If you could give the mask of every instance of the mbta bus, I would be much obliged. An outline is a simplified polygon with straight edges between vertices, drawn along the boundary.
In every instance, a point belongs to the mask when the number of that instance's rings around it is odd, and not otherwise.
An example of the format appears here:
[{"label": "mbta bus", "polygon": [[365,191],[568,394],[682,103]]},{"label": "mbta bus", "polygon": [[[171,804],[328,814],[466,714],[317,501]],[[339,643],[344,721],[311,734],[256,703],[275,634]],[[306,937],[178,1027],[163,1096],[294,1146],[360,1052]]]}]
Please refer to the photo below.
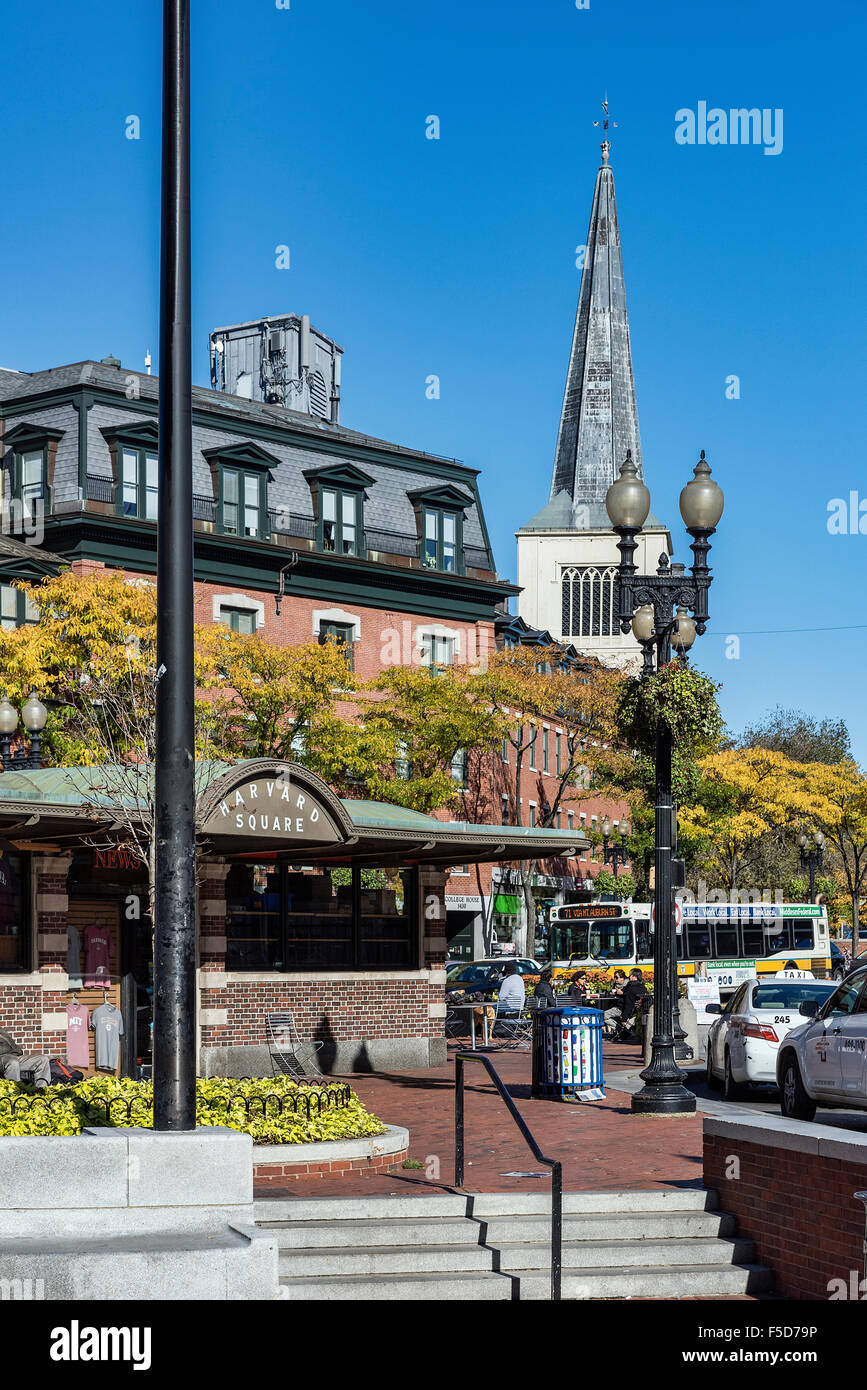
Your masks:
[{"label": "mbta bus", "polygon": [[[675,908],[679,976],[715,979],[724,994],[732,992],[745,978],[775,973],[790,961],[819,978],[831,976],[832,968],[827,911],[821,905],[756,903],[742,904],[677,902]],[[618,903],[571,904],[551,909],[549,925],[549,958],[556,966],[580,968],[653,968],[653,909],[649,903]]]}]

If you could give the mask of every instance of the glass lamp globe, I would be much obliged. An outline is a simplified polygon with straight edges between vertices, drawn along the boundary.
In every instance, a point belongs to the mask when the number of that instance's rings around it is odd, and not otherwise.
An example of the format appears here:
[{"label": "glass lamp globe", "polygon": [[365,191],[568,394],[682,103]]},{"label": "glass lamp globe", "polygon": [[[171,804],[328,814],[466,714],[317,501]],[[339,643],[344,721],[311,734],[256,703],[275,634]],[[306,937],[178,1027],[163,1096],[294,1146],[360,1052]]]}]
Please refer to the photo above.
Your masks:
[{"label": "glass lamp globe", "polygon": [[632,621],[632,631],[638,641],[647,641],[653,636],[655,624],[655,617],[653,605],[647,604],[641,606],[635,611]]},{"label": "glass lamp globe", "polygon": [[807,845],[808,841],[806,833],[803,830],[798,837],[797,842],[800,848],[805,849]]},{"label": "glass lamp globe", "polygon": [[602,833],[605,838],[609,837],[611,830],[611,823],[606,815],[602,823]]},{"label": "glass lamp globe", "polygon": [[826,838],[821,830],[816,830],[813,837],[816,845],[820,850],[823,846]]},{"label": "glass lamp globe", "polygon": [[679,606],[676,612],[676,619],[672,637],[672,644],[676,650],[683,651],[687,650],[693,645],[696,635],[696,625],[694,621],[689,615],[685,607]]},{"label": "glass lamp globe", "polygon": [[15,733],[18,725],[18,713],[9,701],[5,693],[0,700],[0,735],[10,736]]},{"label": "glass lamp globe", "polygon": [[22,710],[22,718],[26,729],[33,734],[44,729],[48,715],[48,711],[36,694],[31,692],[29,697]]},{"label": "glass lamp globe", "polygon": [[714,530],[723,514],[724,496],[721,488],[711,476],[711,471],[702,449],[701,457],[694,470],[694,476],[682,490],[680,496],[680,509],[682,518],[688,530]]},{"label": "glass lamp globe", "polygon": [[622,818],[619,825],[619,829],[621,836],[625,839],[629,837],[631,828],[627,820]]},{"label": "glass lamp globe", "polygon": [[615,528],[640,530],[643,525],[650,510],[650,493],[639,475],[630,450],[628,450],[626,459],[621,468],[619,476],[607,490],[605,503],[611,523]]}]

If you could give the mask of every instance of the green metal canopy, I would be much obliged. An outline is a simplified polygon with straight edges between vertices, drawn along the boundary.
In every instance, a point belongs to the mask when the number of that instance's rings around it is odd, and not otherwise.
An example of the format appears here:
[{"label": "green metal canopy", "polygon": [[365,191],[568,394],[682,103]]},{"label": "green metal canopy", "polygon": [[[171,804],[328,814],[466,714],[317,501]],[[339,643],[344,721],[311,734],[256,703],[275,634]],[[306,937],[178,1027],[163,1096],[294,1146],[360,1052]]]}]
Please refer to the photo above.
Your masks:
[{"label": "green metal canopy", "polygon": [[[567,857],[590,845],[585,836],[572,832],[516,826],[493,826],[447,821],[385,802],[338,798],[320,777],[298,764],[272,759],[256,759],[234,763],[198,763],[197,770],[199,819],[203,852],[227,855],[267,854],[302,862],[396,862],[409,865],[496,862]],[[101,766],[12,771],[0,774],[0,830],[8,841],[75,843],[105,832],[107,844],[116,839],[129,812],[148,804],[152,768]]]}]

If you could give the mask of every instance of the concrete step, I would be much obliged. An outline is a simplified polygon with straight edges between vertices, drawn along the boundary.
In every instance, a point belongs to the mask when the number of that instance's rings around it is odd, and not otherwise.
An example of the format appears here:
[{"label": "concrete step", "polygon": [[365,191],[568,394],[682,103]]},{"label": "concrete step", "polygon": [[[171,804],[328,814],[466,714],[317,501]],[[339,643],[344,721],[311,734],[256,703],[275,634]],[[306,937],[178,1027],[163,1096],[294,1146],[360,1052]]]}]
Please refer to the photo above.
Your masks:
[{"label": "concrete step", "polygon": [[[550,1299],[550,1276],[546,1273],[514,1271],[509,1273],[472,1274],[448,1273],[399,1274],[372,1279],[366,1274],[311,1278],[280,1278],[281,1297],[294,1301],[469,1301],[502,1299],[540,1301]],[[640,1269],[595,1268],[591,1276],[563,1271],[562,1298],[574,1300],[649,1297],[674,1298],[702,1296],[712,1298],[767,1291],[771,1283],[771,1272],[761,1266],[706,1265],[651,1265]]]},{"label": "concrete step", "polygon": [[[549,1241],[537,1244],[505,1244],[499,1247],[467,1244],[412,1246],[408,1245],[282,1250],[279,1257],[279,1275],[294,1279],[318,1278],[343,1275],[370,1275],[378,1278],[407,1273],[423,1274],[449,1271],[459,1274],[481,1271],[516,1272],[544,1272],[550,1269],[551,1249]],[[685,1266],[751,1262],[755,1250],[750,1240],[701,1240],[577,1243],[562,1247],[562,1269],[631,1268],[672,1263]]]},{"label": "concrete step", "polygon": [[[432,1219],[414,1218],[303,1220],[284,1223],[258,1222],[259,1228],[275,1236],[280,1250],[293,1250],[353,1247],[454,1245],[540,1243],[550,1240],[551,1219],[550,1205],[545,1213],[501,1215],[483,1219],[449,1216]],[[639,1212],[628,1211],[569,1213],[563,1216],[563,1242],[623,1241],[633,1244],[650,1239],[700,1238],[723,1237],[733,1234],[735,1223],[728,1214],[700,1210]]]},{"label": "concrete step", "polygon": [[[299,1198],[288,1197],[259,1199],[253,1204],[257,1224],[270,1226],[287,1222],[318,1220],[322,1221],[391,1218],[459,1216],[488,1217],[509,1214],[544,1214],[551,1209],[550,1184],[534,1193],[474,1193],[434,1194],[427,1196],[395,1196]],[[699,1188],[673,1188],[623,1192],[564,1192],[563,1213],[640,1211],[707,1211],[716,1209],[716,1194]]]}]

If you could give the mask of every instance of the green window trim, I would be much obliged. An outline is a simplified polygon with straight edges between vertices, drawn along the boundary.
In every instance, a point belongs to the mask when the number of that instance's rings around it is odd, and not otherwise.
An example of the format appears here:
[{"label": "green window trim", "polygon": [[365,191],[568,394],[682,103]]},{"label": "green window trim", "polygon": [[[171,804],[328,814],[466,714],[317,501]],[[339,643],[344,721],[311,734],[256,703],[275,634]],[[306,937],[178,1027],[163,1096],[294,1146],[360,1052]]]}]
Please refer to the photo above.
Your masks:
[{"label": "green window trim", "polygon": [[12,485],[12,497],[21,504],[26,516],[30,517],[32,502],[37,501],[42,502],[42,513],[47,514],[50,510],[50,491],[48,487],[47,476],[48,471],[47,444],[33,446],[15,450],[13,456]]},{"label": "green window trim", "polygon": [[255,540],[270,540],[270,528],[268,505],[268,468],[218,461],[218,486],[217,527],[220,534]]},{"label": "green window trim", "polygon": [[365,558],[366,546],[363,524],[363,488],[321,482],[318,489],[317,546],[321,552]]},{"label": "green window trim", "polygon": [[38,624],[40,614],[38,608],[23,591],[3,582],[0,586],[0,629],[11,630],[26,625]]},{"label": "green window trim", "polygon": [[244,635],[254,635],[257,630],[257,610],[237,607],[227,604],[220,604],[218,611],[218,621],[234,632]]},{"label": "green window trim", "polygon": [[115,507],[117,515],[124,517],[157,522],[159,458],[156,446],[137,442],[125,443],[120,437],[117,442],[117,476],[115,488]]},{"label": "green window trim", "polygon": [[422,509],[422,531],[420,541],[420,563],[422,568],[438,570],[442,572],[464,574],[463,543],[463,512],[449,508],[424,505]]},{"label": "green window trim", "polygon": [[347,667],[350,671],[354,671],[354,640],[355,630],[354,625],[327,621],[322,621],[319,628],[319,645],[324,645],[331,639],[342,648]]}]

